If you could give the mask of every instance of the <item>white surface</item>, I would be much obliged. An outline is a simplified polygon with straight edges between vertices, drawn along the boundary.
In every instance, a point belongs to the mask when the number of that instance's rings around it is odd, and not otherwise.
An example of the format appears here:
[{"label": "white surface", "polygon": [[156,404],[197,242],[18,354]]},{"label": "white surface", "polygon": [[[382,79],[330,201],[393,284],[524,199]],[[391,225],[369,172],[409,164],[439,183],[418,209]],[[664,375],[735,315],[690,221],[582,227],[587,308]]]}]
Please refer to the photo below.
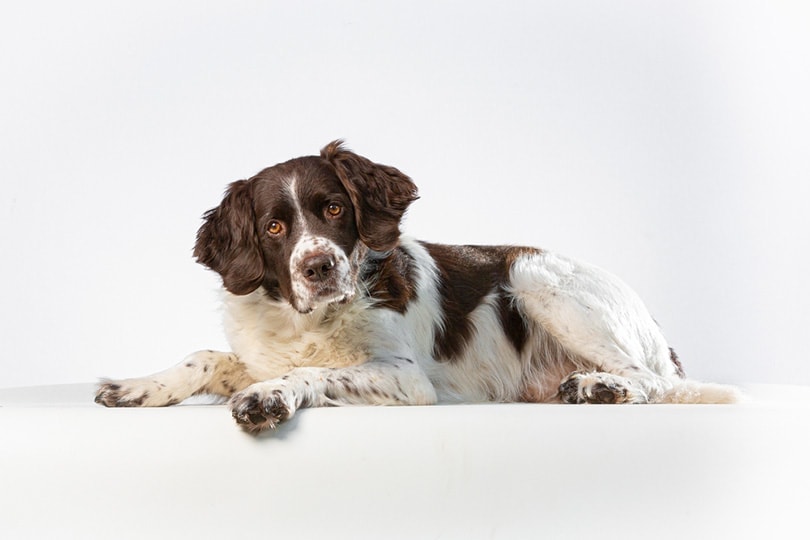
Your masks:
[{"label": "white surface", "polygon": [[804,519],[810,494],[810,441],[810,387],[756,385],[748,388],[752,401],[738,406],[577,406],[520,404],[384,408],[362,407],[305,410],[277,432],[253,439],[234,426],[224,405],[203,405],[150,409],[107,409],[93,404],[91,384],[0,390],[0,538],[374,538],[624,538],[805,538]]},{"label": "white surface", "polygon": [[51,384],[143,375],[172,365],[196,349],[225,348],[217,314],[216,278],[191,261],[190,252],[201,213],[218,203],[226,184],[289,157],[314,153],[329,140],[344,136],[353,150],[412,174],[422,193],[405,227],[410,234],[432,241],[530,244],[556,250],[607,268],[639,290],[694,378],[724,382],[748,381],[810,384],[804,337],[810,324],[810,223],[806,209],[810,194],[810,3],[803,1],[649,1],[635,0],[329,2],[65,1],[5,1],[0,9],[0,279],[5,285],[0,303],[0,386]]}]

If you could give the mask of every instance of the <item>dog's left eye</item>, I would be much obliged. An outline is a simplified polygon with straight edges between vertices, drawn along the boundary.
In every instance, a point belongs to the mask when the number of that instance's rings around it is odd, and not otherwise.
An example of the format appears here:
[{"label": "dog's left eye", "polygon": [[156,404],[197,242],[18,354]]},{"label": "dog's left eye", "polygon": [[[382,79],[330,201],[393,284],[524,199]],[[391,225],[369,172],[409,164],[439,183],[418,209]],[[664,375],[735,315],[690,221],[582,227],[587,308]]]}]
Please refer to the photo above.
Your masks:
[{"label": "dog's left eye", "polygon": [[336,217],[342,214],[343,210],[342,206],[336,203],[330,203],[326,208],[327,214],[332,217]]}]

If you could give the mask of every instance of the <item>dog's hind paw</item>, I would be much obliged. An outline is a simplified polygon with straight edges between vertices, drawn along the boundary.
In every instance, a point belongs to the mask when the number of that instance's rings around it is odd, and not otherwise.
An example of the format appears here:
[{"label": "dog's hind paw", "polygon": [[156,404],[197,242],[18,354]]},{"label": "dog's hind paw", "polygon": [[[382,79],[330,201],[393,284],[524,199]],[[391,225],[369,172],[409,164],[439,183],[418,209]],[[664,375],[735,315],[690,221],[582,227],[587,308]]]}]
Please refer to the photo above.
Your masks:
[{"label": "dog's hind paw", "polygon": [[569,375],[559,386],[559,398],[564,403],[578,404],[580,403],[601,404],[632,403],[642,403],[646,401],[645,396],[635,391],[630,381],[620,376],[602,372],[585,372],[577,371]]}]

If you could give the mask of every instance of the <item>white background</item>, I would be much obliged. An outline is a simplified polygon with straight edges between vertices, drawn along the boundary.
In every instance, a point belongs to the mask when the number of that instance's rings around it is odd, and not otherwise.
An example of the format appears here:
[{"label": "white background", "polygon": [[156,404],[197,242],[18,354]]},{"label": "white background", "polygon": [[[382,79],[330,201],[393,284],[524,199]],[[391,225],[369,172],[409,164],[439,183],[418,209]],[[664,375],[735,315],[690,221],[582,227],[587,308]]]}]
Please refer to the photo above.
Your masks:
[{"label": "white background", "polygon": [[412,207],[405,228],[410,234],[433,241],[530,244],[567,253],[614,271],[641,293],[693,377],[728,382],[810,383],[807,335],[810,324],[810,219],[806,214],[810,190],[810,16],[804,2],[693,1],[411,2],[6,2],[0,9],[0,264],[0,386],[89,381],[99,376],[134,376],[161,369],[200,348],[225,348],[216,301],[217,276],[192,261],[191,249],[201,213],[218,203],[226,184],[287,158],[315,153],[331,139],[343,137],[356,152],[407,172],[420,186],[422,198]]}]

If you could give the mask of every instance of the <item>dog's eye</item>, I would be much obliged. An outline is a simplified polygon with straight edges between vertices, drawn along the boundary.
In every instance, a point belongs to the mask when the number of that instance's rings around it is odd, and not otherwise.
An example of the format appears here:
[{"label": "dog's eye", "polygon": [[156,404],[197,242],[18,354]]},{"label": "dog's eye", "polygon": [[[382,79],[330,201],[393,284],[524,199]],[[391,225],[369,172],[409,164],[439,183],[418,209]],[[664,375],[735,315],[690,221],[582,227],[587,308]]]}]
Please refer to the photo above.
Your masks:
[{"label": "dog's eye", "polygon": [[326,209],[327,213],[332,217],[336,217],[342,214],[344,208],[340,204],[334,203],[330,203]]},{"label": "dog's eye", "polygon": [[278,235],[283,232],[284,228],[281,222],[274,220],[269,222],[267,229],[267,232],[271,235]]}]

